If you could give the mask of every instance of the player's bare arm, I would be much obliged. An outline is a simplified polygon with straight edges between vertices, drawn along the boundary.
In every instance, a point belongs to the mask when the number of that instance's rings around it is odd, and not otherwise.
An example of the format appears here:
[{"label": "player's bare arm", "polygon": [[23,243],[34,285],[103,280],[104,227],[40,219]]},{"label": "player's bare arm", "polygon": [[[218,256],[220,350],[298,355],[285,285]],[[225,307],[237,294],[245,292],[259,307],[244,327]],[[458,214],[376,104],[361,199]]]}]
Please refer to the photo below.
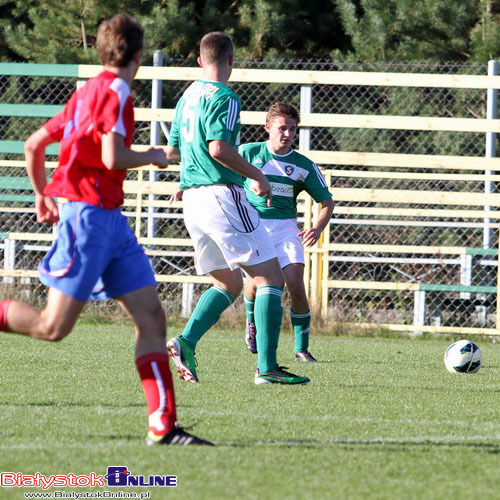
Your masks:
[{"label": "player's bare arm", "polygon": [[150,164],[156,165],[161,168],[166,168],[169,163],[167,155],[163,149],[152,147],[145,151],[134,151],[125,145],[125,138],[121,134],[110,132],[102,136],[102,160],[105,166],[110,170],[123,170]]},{"label": "player's bare arm", "polygon": [[37,221],[41,223],[56,224],[59,219],[59,214],[57,205],[51,196],[46,196],[42,193],[47,183],[45,171],[45,150],[48,145],[55,142],[46,129],[42,127],[32,134],[25,143],[25,156],[27,173],[33,187],[35,194],[35,204],[37,216]]},{"label": "player's bare arm", "polygon": [[209,142],[209,152],[212,158],[219,162],[225,167],[253,180],[251,190],[258,196],[267,196],[267,204],[270,208],[272,199],[272,189],[269,182],[261,170],[251,164],[244,159],[228,142],[219,140],[214,140]]},{"label": "player's bare arm", "polygon": [[332,198],[328,198],[321,203],[322,207],[321,207],[317,221],[314,227],[300,232],[298,234],[299,237],[302,237],[303,241],[303,245],[306,247],[310,247],[317,243],[319,239],[321,234],[327,225],[331,217],[333,211],[334,205]]},{"label": "player's bare arm", "polygon": [[169,144],[166,149],[166,154],[169,162],[172,163],[178,163],[182,160],[181,159],[180,151],[178,147],[170,146]]}]

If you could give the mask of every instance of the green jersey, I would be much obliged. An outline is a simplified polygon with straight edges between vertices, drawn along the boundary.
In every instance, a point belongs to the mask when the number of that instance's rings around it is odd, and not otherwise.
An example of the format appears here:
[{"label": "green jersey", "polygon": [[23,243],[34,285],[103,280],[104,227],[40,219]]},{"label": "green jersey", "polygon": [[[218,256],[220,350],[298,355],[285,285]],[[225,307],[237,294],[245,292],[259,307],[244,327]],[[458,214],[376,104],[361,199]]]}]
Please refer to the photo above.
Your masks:
[{"label": "green jersey", "polygon": [[237,95],[226,86],[218,82],[200,79],[193,82],[184,93],[177,104],[175,117],[172,123],[168,145],[179,148],[181,156],[181,190],[205,185],[222,184],[232,184],[243,187],[243,176],[223,166],[211,157],[208,150],[209,140],[221,140],[229,142],[235,149],[239,146],[241,101]]},{"label": "green jersey", "polygon": [[297,196],[304,190],[318,203],[331,197],[328,187],[321,173],[316,165],[306,157],[291,149],[288,154],[282,155],[273,154],[269,150],[266,142],[258,142],[241,145],[239,152],[245,159],[256,167],[261,169],[266,176],[272,187],[272,207],[267,207],[267,197],[259,197],[250,190],[251,179],[246,179],[244,185],[248,201],[256,208],[261,218],[266,219],[291,219],[297,217]]}]

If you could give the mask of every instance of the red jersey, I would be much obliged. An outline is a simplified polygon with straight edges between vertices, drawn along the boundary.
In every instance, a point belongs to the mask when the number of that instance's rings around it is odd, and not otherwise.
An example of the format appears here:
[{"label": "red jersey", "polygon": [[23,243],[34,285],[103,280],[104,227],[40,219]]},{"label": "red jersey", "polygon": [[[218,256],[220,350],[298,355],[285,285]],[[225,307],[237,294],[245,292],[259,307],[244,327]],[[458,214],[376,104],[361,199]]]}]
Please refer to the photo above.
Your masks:
[{"label": "red jersey", "polygon": [[96,77],[87,81],[85,85],[74,92],[63,110],[48,121],[44,126],[48,133],[60,143],[59,165],[54,172],[51,181],[44,190],[45,195],[64,197],[71,201],[80,201],[108,209],[115,209],[123,204],[123,182],[126,175],[126,170],[108,170],[101,160],[102,142],[102,135],[112,131],[125,136],[125,146],[131,147],[134,131],[134,114],[129,85],[110,71],[104,71]]}]

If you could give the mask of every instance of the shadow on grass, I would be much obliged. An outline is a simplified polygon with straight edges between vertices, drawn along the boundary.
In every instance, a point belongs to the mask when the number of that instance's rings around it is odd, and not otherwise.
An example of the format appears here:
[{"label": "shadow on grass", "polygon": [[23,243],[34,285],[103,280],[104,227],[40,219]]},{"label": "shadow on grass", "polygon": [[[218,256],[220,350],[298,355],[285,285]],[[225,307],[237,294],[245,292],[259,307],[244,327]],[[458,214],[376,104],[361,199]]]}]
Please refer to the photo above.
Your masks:
[{"label": "shadow on grass", "polygon": [[99,407],[108,408],[142,408],[146,406],[145,403],[128,403],[130,404],[116,403],[117,404],[102,402],[98,403],[92,402],[71,402],[49,401],[43,401],[39,402],[19,403],[0,402],[0,407],[16,407],[20,408],[25,407],[39,407],[76,408],[80,407],[85,408],[101,408]]},{"label": "shadow on grass", "polygon": [[489,443],[466,441],[462,442],[454,441],[421,439],[423,440],[391,439],[384,440],[380,439],[371,440],[369,439],[336,439],[326,440],[304,439],[293,439],[284,441],[270,440],[268,441],[242,442],[214,443],[219,446],[240,447],[245,448],[259,446],[285,448],[319,448],[327,446],[339,446],[347,449],[370,448],[382,448],[386,451],[399,452],[408,447],[421,448],[477,448],[490,454],[500,454],[500,445]]},{"label": "shadow on grass", "polygon": [[[441,392],[445,390],[449,390],[449,386],[440,385],[438,386],[407,386],[394,384],[390,385],[380,384],[347,384],[339,383],[335,386],[344,389],[359,389],[361,388],[373,390],[373,389],[380,390],[388,390],[396,388],[399,390],[422,391]],[[500,389],[494,389],[486,388],[474,387],[474,392],[479,393],[500,393]]]}]

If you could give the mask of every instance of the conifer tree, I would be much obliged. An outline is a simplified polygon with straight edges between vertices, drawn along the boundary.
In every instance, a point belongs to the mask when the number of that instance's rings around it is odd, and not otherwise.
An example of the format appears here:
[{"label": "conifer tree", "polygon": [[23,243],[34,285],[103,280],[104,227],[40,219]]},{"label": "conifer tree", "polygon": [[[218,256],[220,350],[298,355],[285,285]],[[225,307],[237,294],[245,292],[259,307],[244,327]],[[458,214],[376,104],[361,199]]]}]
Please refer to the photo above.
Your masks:
[{"label": "conifer tree", "polygon": [[10,8],[9,16],[0,20],[5,39],[9,47],[19,58],[29,61],[52,63],[99,63],[95,47],[95,37],[99,23],[104,19],[109,17],[120,11],[125,11],[137,16],[150,10],[149,2],[141,2],[141,0],[108,0],[104,2],[97,0],[67,0],[63,3],[59,0],[17,0],[10,2],[6,2]]},{"label": "conifer tree", "polygon": [[[343,28],[351,38],[352,50],[348,58],[364,61],[388,60],[397,61],[452,61],[482,61],[499,54],[500,40],[500,31],[498,23],[499,0],[462,0],[458,2],[447,0],[334,0],[339,10]],[[337,51],[333,55],[341,58],[345,56]]]}]

